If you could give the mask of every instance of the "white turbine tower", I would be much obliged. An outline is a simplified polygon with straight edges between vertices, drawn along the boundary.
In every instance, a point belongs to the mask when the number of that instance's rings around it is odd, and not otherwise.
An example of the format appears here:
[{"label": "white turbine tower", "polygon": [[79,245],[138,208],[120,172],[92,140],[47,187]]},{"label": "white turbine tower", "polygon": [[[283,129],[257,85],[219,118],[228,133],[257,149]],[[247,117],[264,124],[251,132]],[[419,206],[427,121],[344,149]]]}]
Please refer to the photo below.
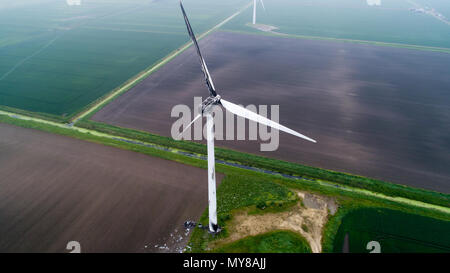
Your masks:
[{"label": "white turbine tower", "polygon": [[207,142],[208,164],[208,186],[209,208],[209,231],[212,233],[216,233],[220,231],[217,222],[216,186],[215,171],[214,138],[214,122],[212,114],[212,108],[223,106],[225,109],[234,114],[250,120],[299,137],[315,143],[316,141],[310,138],[255,113],[243,107],[222,99],[217,93],[205,61],[202,56],[195,36],[186,14],[181,0],[180,1],[181,8],[187,28],[189,34],[197,51],[201,66],[204,75],[205,81],[209,91],[209,96],[201,105],[201,114],[197,115],[194,119],[184,130],[181,134],[182,134],[197,120],[203,116],[206,116],[207,120]]},{"label": "white turbine tower", "polygon": [[[256,22],[256,14],[257,4],[257,0],[254,0],[253,11],[253,23],[255,26]],[[262,6],[265,11],[265,7],[263,1],[263,0],[260,0]]]}]

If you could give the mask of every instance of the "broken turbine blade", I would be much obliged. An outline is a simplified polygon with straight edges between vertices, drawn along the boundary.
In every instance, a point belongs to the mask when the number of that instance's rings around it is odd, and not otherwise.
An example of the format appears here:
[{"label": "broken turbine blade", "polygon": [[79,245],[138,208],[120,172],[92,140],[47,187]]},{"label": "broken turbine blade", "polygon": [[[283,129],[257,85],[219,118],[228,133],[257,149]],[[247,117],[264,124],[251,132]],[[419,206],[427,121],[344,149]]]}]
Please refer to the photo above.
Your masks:
[{"label": "broken turbine blade", "polygon": [[217,94],[215,90],[215,86],[214,85],[208,69],[205,61],[201,54],[201,52],[196,38],[185,11],[181,0],[180,1],[180,5],[188,32],[192,40],[198,54],[201,66],[205,79],[206,84],[210,93],[210,95],[215,97]]},{"label": "broken turbine blade", "polygon": [[265,11],[266,11],[263,0],[260,0],[261,3],[264,10]]}]

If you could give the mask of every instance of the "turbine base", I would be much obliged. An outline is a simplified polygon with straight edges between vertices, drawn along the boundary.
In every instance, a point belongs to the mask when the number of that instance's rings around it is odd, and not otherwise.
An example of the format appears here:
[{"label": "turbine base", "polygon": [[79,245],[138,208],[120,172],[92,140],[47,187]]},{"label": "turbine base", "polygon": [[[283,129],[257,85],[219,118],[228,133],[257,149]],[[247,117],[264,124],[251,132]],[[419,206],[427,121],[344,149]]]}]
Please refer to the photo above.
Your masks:
[{"label": "turbine base", "polygon": [[[216,225],[213,226],[213,230],[210,229],[209,226],[203,225],[200,223],[196,224],[195,222],[189,222],[189,224],[193,224],[194,225],[190,227],[199,227],[197,228],[201,229],[209,231],[207,232],[213,235],[220,233],[223,229],[220,226]],[[186,227],[186,226],[187,221],[185,224],[185,228],[187,229],[189,227]]]},{"label": "turbine base", "polygon": [[223,230],[222,229],[221,227],[217,225],[213,225],[211,230],[211,228],[208,228],[208,231],[209,233],[214,235],[219,233]]}]

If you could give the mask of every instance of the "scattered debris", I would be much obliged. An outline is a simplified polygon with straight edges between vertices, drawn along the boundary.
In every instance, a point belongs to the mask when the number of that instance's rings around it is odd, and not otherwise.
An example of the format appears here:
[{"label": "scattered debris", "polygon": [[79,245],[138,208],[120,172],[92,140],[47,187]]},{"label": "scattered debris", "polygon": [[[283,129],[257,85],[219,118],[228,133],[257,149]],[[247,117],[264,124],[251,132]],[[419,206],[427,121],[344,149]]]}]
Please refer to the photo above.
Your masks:
[{"label": "scattered debris", "polygon": [[184,224],[184,229],[180,229],[176,228],[166,237],[161,239],[159,244],[154,245],[153,249],[147,247],[149,246],[147,245],[144,246],[144,251],[148,252],[173,253],[182,253],[185,251],[191,249],[187,245],[190,233],[195,227],[196,223],[192,221],[186,221]]},{"label": "scattered debris", "polygon": [[192,229],[196,226],[196,222],[192,221],[187,221],[184,223],[184,227],[187,229]]}]

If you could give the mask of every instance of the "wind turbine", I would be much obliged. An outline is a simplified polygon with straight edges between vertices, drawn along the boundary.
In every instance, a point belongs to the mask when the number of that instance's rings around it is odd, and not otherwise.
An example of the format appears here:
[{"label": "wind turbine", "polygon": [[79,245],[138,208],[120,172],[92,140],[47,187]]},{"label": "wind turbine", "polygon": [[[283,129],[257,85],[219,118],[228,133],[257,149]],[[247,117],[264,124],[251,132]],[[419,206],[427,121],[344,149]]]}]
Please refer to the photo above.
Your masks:
[{"label": "wind turbine", "polygon": [[[254,0],[253,11],[253,23],[255,26],[256,22],[256,14],[257,4],[257,0]],[[262,6],[265,12],[265,7],[263,1],[264,0],[260,0]]]},{"label": "wind turbine", "polygon": [[217,221],[216,187],[215,170],[214,137],[214,122],[212,114],[212,108],[223,106],[225,109],[234,114],[250,120],[296,136],[315,143],[317,142],[312,139],[253,112],[243,107],[222,99],[217,93],[206,63],[201,54],[200,49],[193,31],[188,19],[181,0],[180,1],[180,5],[184,18],[188,32],[197,51],[206,84],[209,91],[209,96],[201,105],[201,113],[194,118],[192,122],[188,125],[180,135],[181,135],[197,120],[203,116],[206,116],[207,120],[207,131],[207,146],[208,168],[208,188],[209,210],[209,231],[212,233],[216,233],[220,231]]}]

